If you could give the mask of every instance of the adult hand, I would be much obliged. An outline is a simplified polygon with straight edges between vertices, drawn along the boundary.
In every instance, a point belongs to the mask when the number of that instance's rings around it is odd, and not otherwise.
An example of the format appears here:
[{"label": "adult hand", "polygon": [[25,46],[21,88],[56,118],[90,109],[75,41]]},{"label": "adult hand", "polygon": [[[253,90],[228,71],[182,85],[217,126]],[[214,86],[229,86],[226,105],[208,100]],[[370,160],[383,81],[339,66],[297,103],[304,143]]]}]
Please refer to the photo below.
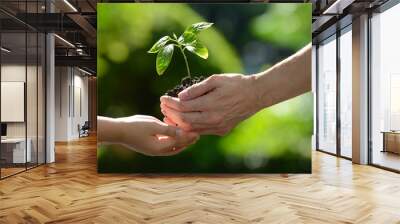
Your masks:
[{"label": "adult hand", "polygon": [[260,106],[258,100],[257,92],[254,87],[255,78],[251,76],[247,76],[239,74],[226,74],[222,75],[214,75],[201,82],[190,87],[179,93],[178,97],[161,96],[161,110],[165,117],[164,121],[171,125],[175,125],[187,131],[191,131],[203,134],[225,135],[227,133],[241,121],[247,118],[259,110]]},{"label": "adult hand", "polygon": [[[102,119],[101,125],[98,129],[102,129],[102,135],[104,139],[100,139],[100,141],[123,144],[122,145],[146,155],[157,156],[167,156],[176,154],[182,151],[186,147],[197,141],[199,137],[197,133],[183,131],[177,127],[168,125],[154,117],[143,115],[135,115],[135,116],[112,119]],[[103,133],[107,131],[107,135]]]},{"label": "adult hand", "polygon": [[291,56],[276,64],[267,70],[257,74],[249,76],[245,76],[237,74],[214,75],[200,83],[188,88],[180,93],[177,98],[163,96],[161,99],[161,108],[165,117],[164,121],[172,125],[177,125],[185,130],[191,131],[195,131],[202,134],[214,134],[221,135],[225,134],[240,121],[250,116],[259,110],[287,100],[307,92],[311,90],[311,44],[309,44]]}]

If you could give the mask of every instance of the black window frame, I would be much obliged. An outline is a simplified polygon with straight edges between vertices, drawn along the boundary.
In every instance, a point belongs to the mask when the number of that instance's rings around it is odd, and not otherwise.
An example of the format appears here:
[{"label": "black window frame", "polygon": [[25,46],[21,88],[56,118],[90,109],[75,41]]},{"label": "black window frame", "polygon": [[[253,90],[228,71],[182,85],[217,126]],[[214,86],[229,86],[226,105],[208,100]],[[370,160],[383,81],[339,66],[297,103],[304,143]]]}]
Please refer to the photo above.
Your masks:
[{"label": "black window frame", "polygon": [[[352,158],[345,156],[341,155],[341,130],[340,107],[340,80],[341,74],[340,59],[340,40],[341,36],[348,32],[352,31],[351,27],[352,25],[352,15],[346,15],[341,18],[334,24],[318,35],[313,41],[316,49],[315,56],[316,66],[315,70],[316,78],[316,116],[315,114],[316,122],[315,121],[316,129],[316,134],[315,138],[316,144],[316,150],[321,152],[349,160],[352,160]],[[330,42],[331,41],[336,41],[336,101],[336,152],[334,153],[330,152],[319,147],[319,111],[320,107],[319,102],[319,96],[320,92],[319,83],[319,67],[318,63],[319,59],[318,50],[321,44]],[[336,36],[333,38],[331,37]]]}]

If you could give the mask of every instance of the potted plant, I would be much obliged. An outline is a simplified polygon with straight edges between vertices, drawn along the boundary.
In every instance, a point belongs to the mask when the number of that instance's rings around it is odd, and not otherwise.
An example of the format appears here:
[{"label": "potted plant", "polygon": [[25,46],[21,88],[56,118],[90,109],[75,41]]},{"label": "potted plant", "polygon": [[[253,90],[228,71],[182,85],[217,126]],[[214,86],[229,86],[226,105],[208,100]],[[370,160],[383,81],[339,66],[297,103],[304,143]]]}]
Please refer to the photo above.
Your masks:
[{"label": "potted plant", "polygon": [[171,62],[174,50],[176,47],[182,54],[184,59],[187,72],[187,76],[182,79],[181,84],[166,92],[166,95],[172,96],[176,97],[181,91],[190,86],[203,80],[205,77],[192,77],[188,61],[185,52],[188,51],[204,59],[208,59],[208,49],[204,45],[199,42],[197,35],[203,30],[207,29],[213,25],[213,23],[204,22],[200,22],[187,27],[183,34],[178,37],[174,32],[172,36],[165,36],[159,39],[151,48],[147,53],[157,54],[156,61],[156,70],[158,75],[162,75],[166,70]]}]

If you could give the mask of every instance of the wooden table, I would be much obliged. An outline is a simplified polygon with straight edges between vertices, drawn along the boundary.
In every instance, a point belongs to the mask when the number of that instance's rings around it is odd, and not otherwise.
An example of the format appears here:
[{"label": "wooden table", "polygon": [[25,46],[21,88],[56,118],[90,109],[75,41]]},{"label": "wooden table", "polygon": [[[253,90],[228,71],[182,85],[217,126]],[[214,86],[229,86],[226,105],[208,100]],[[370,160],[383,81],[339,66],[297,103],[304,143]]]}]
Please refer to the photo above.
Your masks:
[{"label": "wooden table", "polygon": [[[24,139],[26,138],[4,138],[6,139],[1,139],[2,151],[2,157],[5,161],[5,163],[20,164],[31,161],[31,145],[32,143],[30,138]],[[27,145],[25,141],[27,141]],[[24,146],[26,145],[27,147]]]},{"label": "wooden table", "polygon": [[383,148],[382,152],[390,152],[398,154],[400,154],[400,131],[384,131],[380,133],[383,133]]}]

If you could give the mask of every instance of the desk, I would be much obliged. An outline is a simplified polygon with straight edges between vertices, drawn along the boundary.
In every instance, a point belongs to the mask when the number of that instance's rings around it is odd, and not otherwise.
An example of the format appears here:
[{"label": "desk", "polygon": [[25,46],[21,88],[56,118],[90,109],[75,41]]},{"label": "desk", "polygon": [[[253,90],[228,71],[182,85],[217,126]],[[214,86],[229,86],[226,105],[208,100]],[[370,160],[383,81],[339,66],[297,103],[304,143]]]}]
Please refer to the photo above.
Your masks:
[{"label": "desk", "polygon": [[383,148],[382,152],[390,152],[400,154],[400,132],[398,131],[384,131],[383,134]]},{"label": "desk", "polygon": [[2,159],[5,159],[6,163],[20,163],[31,162],[31,145],[32,143],[30,138],[27,138],[27,142],[26,153],[25,150],[25,138],[4,138],[6,139],[1,139],[2,151],[1,153]]}]

